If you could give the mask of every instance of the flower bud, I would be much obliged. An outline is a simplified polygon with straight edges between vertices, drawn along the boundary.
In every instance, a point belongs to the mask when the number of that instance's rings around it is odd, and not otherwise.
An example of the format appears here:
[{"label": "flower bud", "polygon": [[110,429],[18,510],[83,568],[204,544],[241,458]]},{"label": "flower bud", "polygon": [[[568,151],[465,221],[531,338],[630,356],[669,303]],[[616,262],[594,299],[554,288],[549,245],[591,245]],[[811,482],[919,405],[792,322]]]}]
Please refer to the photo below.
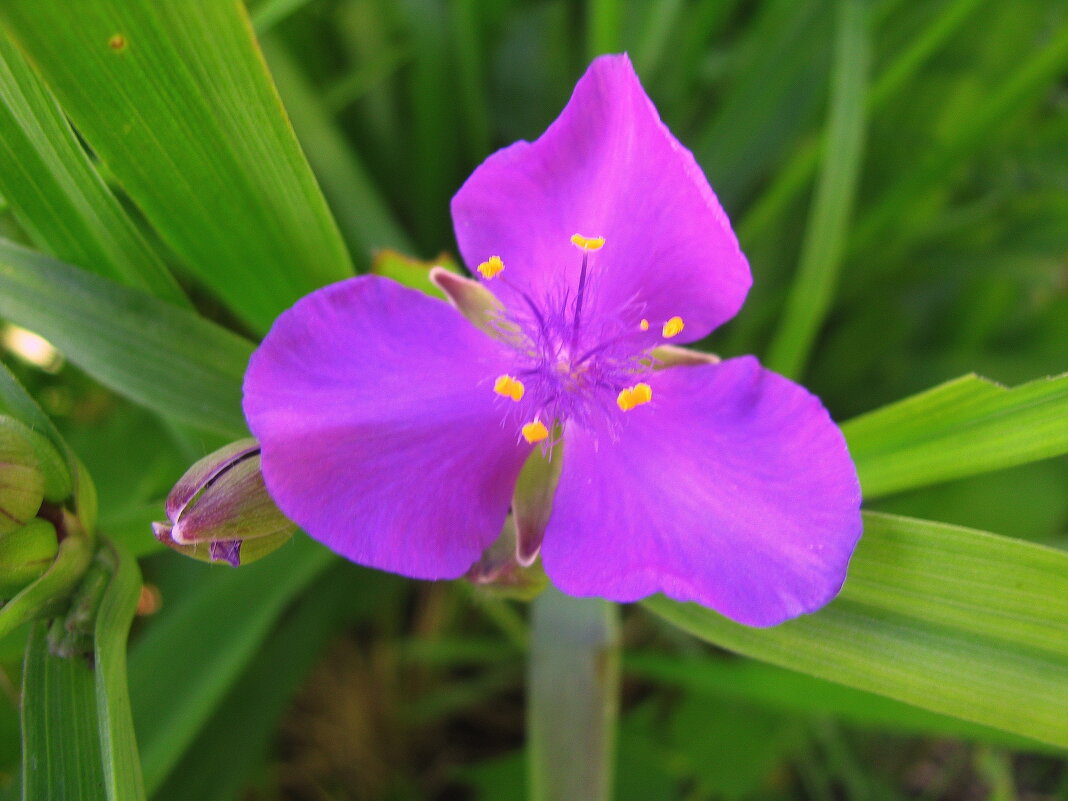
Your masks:
[{"label": "flower bud", "polygon": [[52,563],[58,551],[58,544],[56,530],[50,522],[40,518],[34,518],[25,525],[15,530],[0,534],[0,598],[6,599],[14,597],[25,587],[42,575]]},{"label": "flower bud", "polygon": [[45,480],[35,449],[26,435],[30,430],[10,417],[0,417],[0,536],[17,530],[36,517],[44,497]]},{"label": "flower bud", "polygon": [[165,504],[170,523],[153,523],[155,537],[171,548],[203,561],[225,561],[234,566],[251,562],[274,550],[290,538],[296,526],[284,516],[267,493],[260,470],[260,447],[255,439],[246,439],[230,444],[193,464],[171,491]]}]

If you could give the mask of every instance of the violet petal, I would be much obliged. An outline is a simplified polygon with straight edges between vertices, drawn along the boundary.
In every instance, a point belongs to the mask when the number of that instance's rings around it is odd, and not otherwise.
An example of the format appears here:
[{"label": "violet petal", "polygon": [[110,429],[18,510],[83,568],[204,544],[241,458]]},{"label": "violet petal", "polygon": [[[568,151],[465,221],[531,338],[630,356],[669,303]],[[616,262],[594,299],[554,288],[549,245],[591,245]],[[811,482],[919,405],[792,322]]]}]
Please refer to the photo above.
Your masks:
[{"label": "violet petal", "polygon": [[[479,166],[455,196],[451,207],[458,244],[470,269],[495,254],[503,259],[507,282],[537,299],[577,286],[581,257],[569,240],[574,233],[605,238],[604,248],[591,254],[591,315],[629,312],[635,326],[643,316],[658,326],[677,314],[687,325],[675,342],[695,341],[733,316],[741,306],[751,283],[750,271],[725,214],[692,154],[671,135],[641,86],[628,58],[624,55],[597,58],[577,84],[568,106],[535,143],[519,142],[497,152]],[[510,306],[522,302],[504,280],[493,279],[493,289]]]},{"label": "violet petal", "polygon": [[463,574],[500,533],[517,475],[531,448],[517,444],[515,432],[501,425],[500,398],[492,392],[492,378],[505,370],[509,354],[505,347],[480,332],[447,304],[378,277],[360,277],[332,285],[307,296],[280,317],[253,356],[245,380],[244,412],[262,447],[262,469],[267,488],[284,513],[317,540],[355,562],[419,578],[456,578]]},{"label": "violet petal", "polygon": [[842,435],[818,400],[805,389],[761,367],[754,357],[742,357],[713,365],[668,369],[651,376],[652,402],[630,411],[618,441],[605,441],[573,426],[566,430],[566,458],[541,553],[550,580],[566,593],[630,602],[660,591],[677,600],[695,601],[745,625],[768,626],[819,608],[840,591],[849,558],[861,532],[859,484]]}]

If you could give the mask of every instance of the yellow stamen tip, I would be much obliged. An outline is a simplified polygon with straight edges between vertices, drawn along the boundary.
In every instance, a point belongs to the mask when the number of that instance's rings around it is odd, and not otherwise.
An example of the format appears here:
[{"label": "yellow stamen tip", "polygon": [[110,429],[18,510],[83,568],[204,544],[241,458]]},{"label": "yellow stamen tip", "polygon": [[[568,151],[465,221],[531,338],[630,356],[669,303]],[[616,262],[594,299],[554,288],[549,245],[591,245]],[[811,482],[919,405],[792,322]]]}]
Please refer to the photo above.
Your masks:
[{"label": "yellow stamen tip", "polygon": [[667,338],[671,338],[676,336],[684,330],[684,323],[681,317],[677,316],[674,316],[664,323],[662,331],[663,337]]},{"label": "yellow stamen tip", "polygon": [[619,394],[617,398],[617,404],[622,411],[626,412],[640,405],[650,402],[652,397],[652,389],[647,383],[641,382],[632,387],[623,389]]},{"label": "yellow stamen tip", "polygon": [[643,331],[649,331],[650,325],[647,319],[642,319],[640,322],[640,329]]},{"label": "yellow stamen tip", "polygon": [[493,389],[499,395],[510,398],[514,401],[520,401],[524,394],[525,388],[522,382],[506,374],[497,377]]},{"label": "yellow stamen tip", "polygon": [[604,237],[588,237],[575,233],[570,240],[577,248],[587,251],[591,251],[598,250],[604,246],[605,242]]},{"label": "yellow stamen tip", "polygon": [[476,269],[485,279],[491,279],[500,273],[504,270],[504,264],[499,256],[494,255],[487,260],[479,264]]},{"label": "yellow stamen tip", "polygon": [[531,444],[541,441],[547,438],[548,434],[548,428],[540,421],[536,420],[522,426],[521,431],[522,435],[527,442]]}]

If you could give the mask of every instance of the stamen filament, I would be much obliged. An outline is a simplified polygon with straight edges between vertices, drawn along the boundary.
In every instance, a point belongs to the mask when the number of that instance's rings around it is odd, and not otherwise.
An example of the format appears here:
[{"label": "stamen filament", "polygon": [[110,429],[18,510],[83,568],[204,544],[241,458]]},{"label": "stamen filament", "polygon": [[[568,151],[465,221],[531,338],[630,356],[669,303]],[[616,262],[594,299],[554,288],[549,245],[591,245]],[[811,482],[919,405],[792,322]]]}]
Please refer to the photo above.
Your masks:
[{"label": "stamen filament", "polygon": [[577,294],[576,298],[574,322],[572,330],[571,349],[574,350],[577,344],[580,330],[581,312],[588,267],[588,252],[585,248],[583,252],[581,268]]}]

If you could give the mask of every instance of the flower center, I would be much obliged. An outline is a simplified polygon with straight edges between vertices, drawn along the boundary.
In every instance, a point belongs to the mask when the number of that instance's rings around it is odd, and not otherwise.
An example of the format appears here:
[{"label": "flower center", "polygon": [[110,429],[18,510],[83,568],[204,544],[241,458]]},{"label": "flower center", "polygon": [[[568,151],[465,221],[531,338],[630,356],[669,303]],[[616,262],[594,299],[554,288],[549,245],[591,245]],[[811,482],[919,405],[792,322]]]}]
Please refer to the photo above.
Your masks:
[{"label": "flower center", "polygon": [[[622,414],[652,401],[652,387],[644,380],[653,369],[652,349],[682,332],[684,324],[680,316],[671,317],[654,331],[634,306],[615,310],[591,309],[590,297],[597,282],[591,256],[605,246],[605,238],[575,234],[570,240],[583,254],[578,283],[573,295],[570,286],[537,301],[504,278],[500,279],[523,300],[520,308],[507,310],[498,325],[516,354],[513,371],[496,377],[492,391],[514,404],[508,413],[515,418],[519,435],[529,443],[547,440],[557,424],[571,423],[616,437],[622,424]],[[476,268],[486,280],[497,278],[506,268],[499,256],[492,256]]]}]

